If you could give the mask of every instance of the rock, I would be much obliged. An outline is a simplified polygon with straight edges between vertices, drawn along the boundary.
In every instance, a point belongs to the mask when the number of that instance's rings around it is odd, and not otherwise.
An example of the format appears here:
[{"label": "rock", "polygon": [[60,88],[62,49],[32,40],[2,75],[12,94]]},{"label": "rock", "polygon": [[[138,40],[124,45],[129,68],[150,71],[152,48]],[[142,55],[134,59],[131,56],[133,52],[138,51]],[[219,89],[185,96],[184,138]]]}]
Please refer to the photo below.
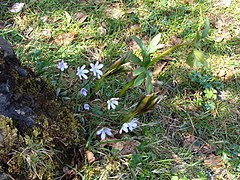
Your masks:
[{"label": "rock", "polygon": [[[54,88],[37,76],[34,72],[27,68],[23,67],[18,59],[15,55],[7,41],[0,37],[0,148],[0,173],[3,167],[8,170],[2,173],[11,174],[12,177],[21,177],[23,179],[30,179],[41,174],[41,173],[30,176],[25,164],[26,159],[19,157],[21,153],[16,156],[16,152],[20,152],[30,147],[25,138],[29,137],[31,142],[35,144],[41,143],[40,149],[46,146],[51,149],[52,148],[61,153],[54,156],[60,158],[61,162],[70,161],[73,152],[63,156],[65,149],[73,149],[85,143],[82,126],[73,116],[67,108],[61,106],[61,102],[57,99]],[[49,171],[56,171],[56,170],[49,167]],[[50,158],[48,163],[52,164],[52,159]],[[43,179],[47,179],[43,173],[42,175]],[[44,166],[42,171],[46,171]],[[49,172],[45,174],[54,174]],[[8,162],[11,158],[11,163]],[[58,168],[59,164],[55,165]],[[21,160],[24,162],[17,162]],[[59,159],[55,161],[59,162]]]}]

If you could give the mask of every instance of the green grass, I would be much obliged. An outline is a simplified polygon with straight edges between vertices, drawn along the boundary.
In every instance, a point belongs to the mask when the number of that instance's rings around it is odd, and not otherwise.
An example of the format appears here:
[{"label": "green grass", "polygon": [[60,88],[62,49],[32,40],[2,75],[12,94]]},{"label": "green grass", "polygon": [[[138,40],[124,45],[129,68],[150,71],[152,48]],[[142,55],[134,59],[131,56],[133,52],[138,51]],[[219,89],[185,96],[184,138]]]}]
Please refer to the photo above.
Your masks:
[{"label": "green grass", "polygon": [[[115,97],[117,92],[121,89],[128,79],[125,74],[107,79],[97,94],[90,98],[95,109],[89,113],[76,114],[85,127],[87,143],[86,148],[95,154],[96,159],[91,165],[86,160],[81,166],[71,167],[85,179],[197,179],[207,179],[213,177],[220,179],[236,179],[240,177],[240,100],[239,96],[240,86],[240,28],[239,2],[233,1],[230,7],[224,8],[215,1],[207,1],[197,0],[192,4],[184,4],[174,0],[168,0],[154,1],[150,0],[120,1],[86,1],[45,0],[31,1],[23,0],[25,6],[21,13],[12,14],[7,9],[15,2],[9,0],[0,3],[3,10],[0,14],[2,18],[0,23],[5,25],[0,27],[0,34],[12,44],[17,55],[24,65],[30,67],[50,83],[56,81],[58,77],[57,62],[63,58],[72,68],[75,74],[76,67],[98,60],[102,62],[105,70],[115,61],[121,57],[129,50],[133,49],[137,51],[131,36],[135,35],[147,42],[158,33],[162,34],[161,44],[173,45],[179,42],[193,39],[200,25],[204,22],[207,16],[210,21],[210,30],[209,35],[202,44],[202,49],[209,65],[208,70],[210,74],[220,80],[225,85],[221,91],[222,99],[215,100],[217,107],[214,111],[206,111],[201,103],[203,98],[203,89],[192,82],[189,77],[191,70],[185,63],[188,49],[184,48],[175,51],[166,58],[173,60],[165,65],[163,70],[157,75],[156,79],[164,83],[158,87],[158,93],[165,97],[153,111],[139,117],[140,125],[134,132],[121,138],[135,139],[140,143],[135,152],[129,155],[122,155],[117,151],[108,146],[103,147],[99,145],[99,139],[94,135],[99,126],[107,126],[116,129],[121,126],[121,119],[137,102],[143,90],[142,88],[132,88],[121,100],[117,110],[112,112],[106,111],[106,105],[101,102],[106,102],[110,97]],[[75,33],[74,39],[68,45],[58,45],[54,42],[58,36],[65,33]],[[65,100],[65,105],[74,110],[76,96],[73,90],[69,90],[64,97],[70,97],[70,100]],[[206,160],[211,160],[210,153],[222,160],[222,165],[206,165]],[[218,77],[220,70],[226,73],[233,71],[232,76],[225,80]],[[71,79],[67,74],[62,85],[63,90],[67,89]],[[77,13],[84,13],[88,16],[83,22],[76,18]],[[208,153],[201,150],[194,150],[193,146],[211,149]],[[43,35],[43,29],[52,32],[47,36]],[[78,90],[79,84],[75,83],[72,88]],[[195,138],[189,141],[186,137],[190,135]],[[41,20],[42,16],[47,18],[46,23]],[[218,173],[215,171],[222,168],[225,170]],[[105,29],[101,33],[100,28]],[[201,144],[195,145],[196,142]]]}]

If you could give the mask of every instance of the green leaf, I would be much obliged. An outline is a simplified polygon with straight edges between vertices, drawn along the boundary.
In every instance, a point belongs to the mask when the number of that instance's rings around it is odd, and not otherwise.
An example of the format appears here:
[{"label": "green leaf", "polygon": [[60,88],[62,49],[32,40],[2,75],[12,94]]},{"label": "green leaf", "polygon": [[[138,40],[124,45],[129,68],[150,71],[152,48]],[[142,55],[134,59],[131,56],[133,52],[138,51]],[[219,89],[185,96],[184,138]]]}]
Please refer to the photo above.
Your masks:
[{"label": "green leaf", "polygon": [[128,84],[124,86],[124,89],[123,87],[119,94],[119,97],[123,95],[124,95],[124,94],[134,83],[135,79],[132,79]]},{"label": "green leaf", "polygon": [[136,87],[142,84],[145,78],[146,74],[144,73],[141,74],[136,78],[134,82],[134,86]]},{"label": "green leaf", "polygon": [[138,45],[145,54],[146,52],[146,48],[142,41],[138,38],[135,36],[133,38],[134,40]]},{"label": "green leaf", "polygon": [[142,64],[142,60],[138,57],[136,55],[132,54],[131,59],[131,61],[139,65],[140,67]]},{"label": "green leaf", "polygon": [[179,180],[178,176],[173,176],[172,175],[171,180]]},{"label": "green leaf", "polygon": [[147,77],[146,81],[146,85],[147,93],[149,94],[153,92],[152,78],[152,74],[153,73],[150,72],[146,73],[146,77]]},{"label": "green leaf", "polygon": [[207,66],[207,64],[205,60],[204,56],[202,52],[196,49],[195,49],[188,55],[186,63],[191,67],[195,66],[199,68],[199,67],[203,66],[201,65]]},{"label": "green leaf", "polygon": [[156,51],[158,47],[157,46],[161,38],[161,33],[160,33],[156,35],[151,41],[148,47],[148,53],[152,53]]},{"label": "green leaf", "polygon": [[140,67],[136,69],[133,71],[133,76],[136,76],[144,72],[145,71],[147,70],[143,67]]},{"label": "green leaf", "polygon": [[192,54],[192,51],[188,56],[186,62],[191,68],[194,66],[194,58]]},{"label": "green leaf", "polygon": [[201,38],[203,38],[207,37],[209,29],[210,29],[209,20],[207,17],[205,24],[205,27],[202,33]]},{"label": "green leaf", "polygon": [[204,56],[202,52],[196,49],[193,51],[194,59],[194,64],[196,67],[200,67],[206,63],[204,63],[205,59],[204,61]]}]

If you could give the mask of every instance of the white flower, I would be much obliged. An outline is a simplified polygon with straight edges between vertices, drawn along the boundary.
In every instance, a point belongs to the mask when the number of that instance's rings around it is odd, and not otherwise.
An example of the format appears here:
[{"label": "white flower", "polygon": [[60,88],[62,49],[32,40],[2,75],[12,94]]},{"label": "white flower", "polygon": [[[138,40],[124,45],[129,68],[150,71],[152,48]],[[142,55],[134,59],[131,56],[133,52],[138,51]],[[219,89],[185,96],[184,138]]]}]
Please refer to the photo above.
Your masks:
[{"label": "white flower", "polygon": [[103,74],[104,73],[100,70],[103,66],[103,64],[99,64],[98,60],[95,64],[95,65],[91,63],[90,64],[91,68],[90,71],[92,71],[94,76],[98,76],[97,77],[99,80],[100,78]]},{"label": "white flower", "polygon": [[106,135],[111,136],[112,136],[112,134],[111,129],[105,127],[96,132],[97,135],[100,135],[101,133],[101,138],[103,141],[106,137]]},{"label": "white flower", "polygon": [[80,94],[84,96],[87,96],[87,90],[84,88],[83,87],[80,91]]},{"label": "white flower", "polygon": [[118,105],[118,102],[119,98],[111,98],[111,99],[107,101],[108,107],[108,109],[109,111],[112,107],[112,109],[116,109],[116,105]]},{"label": "white flower", "polygon": [[128,130],[133,131],[133,128],[134,130],[137,126],[137,120],[138,122],[137,118],[133,118],[129,123],[124,123],[122,126],[122,127],[119,132],[121,135],[122,131],[123,131],[127,133],[129,132],[130,131]]},{"label": "white flower", "polygon": [[89,71],[85,69],[86,65],[84,65],[80,68],[79,66],[77,69],[77,77],[78,75],[81,80],[83,76],[84,79],[88,79],[87,75],[85,74],[89,72]]},{"label": "white flower", "polygon": [[85,109],[83,110],[89,110],[90,108],[89,104],[84,104],[83,108]]},{"label": "white flower", "polygon": [[66,64],[62,59],[62,61],[58,63],[58,70],[59,68],[62,72],[63,71],[68,68],[67,62]]}]

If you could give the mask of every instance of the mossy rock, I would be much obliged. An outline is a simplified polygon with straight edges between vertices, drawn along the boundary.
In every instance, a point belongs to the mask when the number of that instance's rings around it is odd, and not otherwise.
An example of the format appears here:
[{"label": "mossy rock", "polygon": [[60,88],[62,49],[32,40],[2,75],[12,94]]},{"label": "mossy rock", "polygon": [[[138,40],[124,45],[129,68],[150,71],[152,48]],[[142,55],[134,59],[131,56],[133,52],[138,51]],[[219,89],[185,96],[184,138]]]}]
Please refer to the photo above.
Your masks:
[{"label": "mossy rock", "polygon": [[[21,152],[25,149],[27,149],[31,152],[36,150],[28,147],[31,146],[37,147],[48,150],[54,148],[53,152],[61,152],[63,154],[66,149],[74,149],[85,144],[83,133],[83,129],[80,123],[75,119],[70,111],[61,105],[61,101],[56,96],[53,87],[36,75],[34,72],[27,68],[22,66],[7,42],[0,37],[0,116],[0,142],[0,146],[7,148],[0,150],[1,155],[0,159],[6,158],[6,161],[0,162],[0,167],[6,167],[8,168],[7,172],[11,174],[16,175],[21,172],[22,177],[27,177],[31,179],[43,177],[42,173],[30,173],[24,168],[27,160],[23,157],[25,153],[19,153],[23,156],[18,156],[16,152]],[[40,154],[39,160],[52,163],[52,156],[45,156]],[[62,156],[57,155],[60,161],[69,161],[72,155]],[[6,163],[11,157],[12,159],[11,163]],[[25,169],[26,173],[22,173]],[[55,163],[55,166],[60,166]],[[16,168],[13,167],[15,163]],[[49,170],[49,176],[51,174]]]}]

